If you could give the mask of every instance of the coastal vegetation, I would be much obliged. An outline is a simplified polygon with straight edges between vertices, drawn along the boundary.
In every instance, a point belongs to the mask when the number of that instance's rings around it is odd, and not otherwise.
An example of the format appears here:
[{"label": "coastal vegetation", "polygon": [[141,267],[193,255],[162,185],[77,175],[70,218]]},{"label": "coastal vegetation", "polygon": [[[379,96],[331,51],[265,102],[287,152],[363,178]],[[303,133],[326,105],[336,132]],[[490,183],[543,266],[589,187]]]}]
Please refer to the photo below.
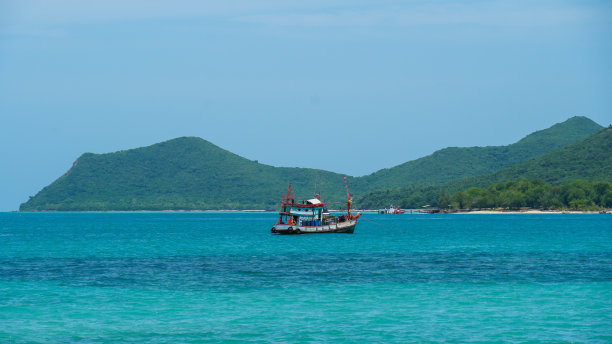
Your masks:
[{"label": "coastal vegetation", "polygon": [[612,208],[612,183],[599,181],[593,181],[577,180],[570,183],[559,185],[551,185],[539,179],[529,180],[524,179],[520,181],[510,181],[493,185],[486,188],[472,187],[464,191],[458,192],[451,196],[442,192],[439,200],[440,208],[445,208],[444,204],[453,209],[519,209],[523,208],[540,209],[598,210],[604,208]]},{"label": "coastal vegetation", "polygon": [[365,209],[374,209],[388,206],[390,204],[406,209],[419,209],[425,207],[439,208],[443,210],[502,209],[515,210],[525,208],[547,210],[551,209],[572,210],[598,210],[604,208],[612,208],[612,183],[605,181],[598,181],[576,180],[572,182],[559,185],[552,185],[540,179],[527,180],[523,179],[494,184],[487,187],[471,187],[451,194],[437,186],[416,186],[394,190],[383,190],[371,193],[359,202],[358,206]]},{"label": "coastal vegetation", "polygon": [[275,209],[290,180],[297,195],[312,195],[315,189],[323,191],[325,196],[339,199],[344,196],[343,175],[321,170],[301,168],[278,168],[246,159],[223,149],[203,139],[192,137],[183,137],[146,147],[106,154],[95,154],[87,153],[78,158],[68,172],[21,206],[21,210],[81,211],[88,210],[188,210],[211,209]]},{"label": "coastal vegetation", "polygon": [[[540,180],[548,184],[559,186],[581,180],[595,182],[612,182],[612,129],[603,129],[593,135],[581,141],[492,173],[479,176],[460,179],[442,184],[415,185],[406,187],[374,191],[360,197],[355,201],[358,207],[371,209],[386,206],[392,204],[407,208],[419,208],[425,205],[436,206],[447,208],[449,204],[446,197],[441,196],[463,192],[471,188],[486,189],[493,185],[499,185],[510,181],[533,180]],[[571,207],[575,205],[561,202],[553,204],[563,207]],[[582,203],[586,207],[592,203]],[[593,204],[599,204],[593,200]]]},{"label": "coastal vegetation", "polygon": [[[69,171],[20,206],[21,211],[154,210],[276,209],[290,180],[297,197],[307,198],[319,192],[329,201],[345,201],[346,197],[343,181],[344,175],[322,170],[303,168],[274,167],[241,157],[200,138],[183,137],[145,147],[104,154],[85,153],[76,160]],[[584,117],[573,117],[566,121],[529,135],[513,145],[494,147],[446,148],[426,157],[362,177],[347,177],[352,192],[357,195],[354,206],[361,208],[378,208],[393,204],[408,208],[438,205],[441,193],[456,194],[472,187],[483,188],[510,180],[537,179],[555,185],[580,179],[612,182],[612,132]]]}]

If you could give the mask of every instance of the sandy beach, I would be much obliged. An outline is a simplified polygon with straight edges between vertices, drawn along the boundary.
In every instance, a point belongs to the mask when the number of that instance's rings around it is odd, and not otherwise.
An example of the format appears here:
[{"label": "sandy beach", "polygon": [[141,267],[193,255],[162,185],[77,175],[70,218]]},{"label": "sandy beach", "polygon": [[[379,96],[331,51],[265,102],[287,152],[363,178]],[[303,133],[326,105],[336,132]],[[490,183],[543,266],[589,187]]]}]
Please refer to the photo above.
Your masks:
[{"label": "sandy beach", "polygon": [[[565,210],[541,210],[537,209],[515,210],[465,210],[446,212],[440,212],[434,214],[597,214],[602,211],[587,211]],[[406,214],[430,214],[426,212],[421,212],[406,210]],[[377,213],[377,210],[355,210],[356,212],[371,213]],[[604,209],[605,213],[612,214],[612,209]]]},{"label": "sandy beach", "polygon": [[[455,214],[594,214],[601,213],[598,211],[584,211],[550,210],[529,210],[509,211],[487,210],[476,210],[472,211],[463,211],[455,212]],[[607,211],[608,213],[611,211]]]}]

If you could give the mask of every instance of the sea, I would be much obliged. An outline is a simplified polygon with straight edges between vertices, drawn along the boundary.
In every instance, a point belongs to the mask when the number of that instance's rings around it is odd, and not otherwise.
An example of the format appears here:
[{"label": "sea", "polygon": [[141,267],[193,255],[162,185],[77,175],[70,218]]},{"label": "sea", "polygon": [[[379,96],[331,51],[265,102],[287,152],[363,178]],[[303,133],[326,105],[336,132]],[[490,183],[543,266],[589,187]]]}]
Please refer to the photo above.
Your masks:
[{"label": "sea", "polygon": [[443,214],[363,215],[354,234],[319,234],[284,236],[269,233],[279,215],[272,213],[0,213],[0,343],[441,343],[612,343],[612,214],[540,214],[498,215]]}]

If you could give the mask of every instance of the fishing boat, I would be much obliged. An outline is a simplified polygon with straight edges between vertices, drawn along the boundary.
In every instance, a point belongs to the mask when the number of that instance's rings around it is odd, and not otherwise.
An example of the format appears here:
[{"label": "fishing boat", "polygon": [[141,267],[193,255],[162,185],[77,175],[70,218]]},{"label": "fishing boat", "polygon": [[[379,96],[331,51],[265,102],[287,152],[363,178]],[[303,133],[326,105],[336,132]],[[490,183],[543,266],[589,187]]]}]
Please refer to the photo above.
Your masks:
[{"label": "fishing boat", "polygon": [[345,204],[343,203],[325,203],[324,199],[318,193],[314,198],[303,201],[296,202],[289,183],[288,191],[283,196],[279,212],[279,218],[277,223],[272,227],[271,232],[278,234],[303,234],[326,233],[353,233],[361,213],[355,215],[351,213],[351,208],[352,198],[348,190],[348,185],[346,185],[348,199],[346,203],[348,213],[337,216],[330,213],[327,207],[328,204]]}]

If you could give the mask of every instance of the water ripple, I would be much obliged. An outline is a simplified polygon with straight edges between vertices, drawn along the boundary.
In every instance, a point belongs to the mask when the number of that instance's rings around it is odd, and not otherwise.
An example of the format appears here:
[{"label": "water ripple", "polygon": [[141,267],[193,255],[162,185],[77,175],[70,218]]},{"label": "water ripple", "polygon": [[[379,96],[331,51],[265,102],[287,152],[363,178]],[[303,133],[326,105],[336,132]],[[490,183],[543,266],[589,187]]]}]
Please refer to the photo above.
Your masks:
[{"label": "water ripple", "polygon": [[520,283],[606,282],[612,281],[612,253],[605,252],[585,253],[471,253],[452,252],[446,253],[366,254],[324,254],[242,255],[173,256],[169,257],[143,258],[16,258],[0,260],[0,281],[53,281],[63,285],[82,286],[137,287],[222,290],[248,288],[289,287],[308,284],[343,283]]}]

